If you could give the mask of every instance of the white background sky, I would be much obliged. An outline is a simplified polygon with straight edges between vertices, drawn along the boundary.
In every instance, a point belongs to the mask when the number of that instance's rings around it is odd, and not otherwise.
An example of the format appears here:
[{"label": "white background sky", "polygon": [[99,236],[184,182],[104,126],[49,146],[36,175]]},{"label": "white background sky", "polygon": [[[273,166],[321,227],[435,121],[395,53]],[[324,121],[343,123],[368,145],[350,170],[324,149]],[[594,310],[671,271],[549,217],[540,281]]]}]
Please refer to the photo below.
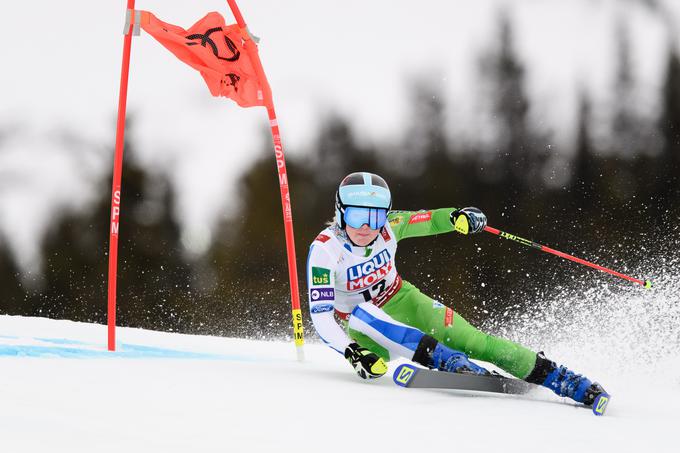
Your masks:
[{"label": "white background sky", "polygon": [[[532,114],[542,126],[556,131],[556,141],[568,140],[573,130],[577,90],[584,86],[604,112],[614,75],[615,29],[617,18],[623,17],[631,28],[633,69],[638,80],[640,105],[651,112],[655,110],[669,36],[665,21],[680,18],[680,3],[674,0],[660,1],[670,12],[662,16],[629,0],[483,0],[460,2],[437,0],[418,2],[379,0],[312,1],[242,0],[238,4],[253,33],[261,37],[260,54],[273,91],[286,154],[299,155],[307,151],[320,119],[334,111],[350,118],[362,140],[388,142],[400,139],[409,120],[407,88],[410,80],[430,73],[440,83],[452,135],[480,140],[485,124],[478,81],[480,52],[497,43],[497,12],[508,3],[519,55],[527,66],[527,90],[534,101]],[[60,209],[80,208],[95,196],[93,184],[99,177],[110,181],[122,46],[125,1],[19,1],[3,6],[4,43],[0,51],[0,131],[8,133],[0,144],[0,230],[25,267],[36,261],[38,240]],[[233,182],[262,146],[261,129],[267,126],[264,109],[240,109],[230,100],[212,98],[198,73],[180,62],[144,32],[133,41],[128,110],[138,120],[132,135],[144,163],[172,174],[180,192],[177,213],[186,231],[186,245],[198,251],[208,243],[216,214],[236,206]],[[135,7],[152,11],[163,20],[187,28],[209,11],[217,10],[229,18],[226,1],[206,0],[194,2],[139,0]],[[56,133],[65,129],[82,141],[77,147]]]}]

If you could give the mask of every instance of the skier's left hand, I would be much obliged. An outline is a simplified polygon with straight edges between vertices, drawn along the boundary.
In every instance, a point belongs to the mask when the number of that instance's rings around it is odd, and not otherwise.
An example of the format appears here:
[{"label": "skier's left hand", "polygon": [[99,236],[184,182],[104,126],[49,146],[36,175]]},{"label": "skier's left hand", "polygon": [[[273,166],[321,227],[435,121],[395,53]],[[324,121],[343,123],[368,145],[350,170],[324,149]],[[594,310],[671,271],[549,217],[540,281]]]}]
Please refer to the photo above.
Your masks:
[{"label": "skier's left hand", "polygon": [[467,207],[465,208],[456,210],[451,213],[450,219],[456,231],[463,234],[472,234],[480,232],[483,230],[487,223],[487,218],[478,208],[472,207]]},{"label": "skier's left hand", "polygon": [[387,371],[387,366],[382,358],[369,350],[360,346],[356,343],[351,343],[345,350],[344,355],[360,377],[364,379],[371,379],[383,376]]}]

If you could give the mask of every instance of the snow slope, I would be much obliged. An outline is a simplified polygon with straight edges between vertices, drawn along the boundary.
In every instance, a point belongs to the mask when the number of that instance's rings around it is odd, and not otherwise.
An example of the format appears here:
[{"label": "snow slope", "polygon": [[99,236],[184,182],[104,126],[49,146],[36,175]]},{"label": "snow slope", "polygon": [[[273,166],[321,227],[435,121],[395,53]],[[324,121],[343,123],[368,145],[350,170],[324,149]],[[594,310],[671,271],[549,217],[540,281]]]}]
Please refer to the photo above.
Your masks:
[{"label": "snow slope", "polygon": [[[600,379],[614,395],[606,417],[595,417],[591,411],[561,400],[541,388],[526,397],[398,388],[388,377],[366,383],[358,378],[340,356],[321,344],[305,345],[306,362],[296,362],[293,344],[165,333],[126,328],[118,329],[118,352],[106,352],[106,326],[35,318],[0,316],[0,450],[4,453],[27,452],[266,452],[405,451],[501,451],[505,452],[614,451],[678,451],[675,429],[680,425],[680,383],[677,357],[669,362],[671,372],[656,379],[598,369]],[[618,362],[615,355],[600,357],[607,363]],[[574,360],[570,365],[584,372],[583,366]]]}]

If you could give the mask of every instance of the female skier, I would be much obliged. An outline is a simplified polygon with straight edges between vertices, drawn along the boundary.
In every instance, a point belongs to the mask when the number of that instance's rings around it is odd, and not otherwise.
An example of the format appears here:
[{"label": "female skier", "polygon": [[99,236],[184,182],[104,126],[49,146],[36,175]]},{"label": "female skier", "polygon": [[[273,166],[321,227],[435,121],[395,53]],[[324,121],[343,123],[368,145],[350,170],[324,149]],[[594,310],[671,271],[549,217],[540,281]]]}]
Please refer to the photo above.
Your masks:
[{"label": "female skier", "polygon": [[[307,266],[310,312],[315,329],[324,342],[344,356],[362,379],[378,378],[387,372],[386,361],[395,356],[403,357],[428,368],[449,372],[480,374],[490,374],[467,357],[491,363],[520,379],[547,387],[560,396],[591,406],[598,395],[606,392],[600,385],[547,359],[542,352],[536,353],[514,342],[482,333],[451,309],[423,294],[414,286],[401,278],[397,271],[395,260],[398,241],[405,238],[432,235],[455,231],[465,234],[481,232],[486,224],[486,216],[477,208],[444,208],[425,211],[391,211],[392,201],[389,188],[381,177],[367,172],[351,173],[343,179],[336,193],[334,221],[316,237],[311,246]],[[339,325],[335,316],[342,320]]]}]

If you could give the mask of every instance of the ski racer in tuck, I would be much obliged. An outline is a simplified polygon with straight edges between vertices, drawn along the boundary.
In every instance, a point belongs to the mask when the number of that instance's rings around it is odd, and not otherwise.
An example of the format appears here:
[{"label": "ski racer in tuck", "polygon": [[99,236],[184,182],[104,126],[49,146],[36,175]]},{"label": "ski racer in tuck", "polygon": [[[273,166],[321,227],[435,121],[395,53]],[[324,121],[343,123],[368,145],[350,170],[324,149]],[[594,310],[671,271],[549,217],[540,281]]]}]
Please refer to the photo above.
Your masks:
[{"label": "ski racer in tuck", "polygon": [[605,391],[600,385],[546,358],[542,352],[536,353],[516,343],[481,332],[450,308],[430,298],[400,276],[395,263],[398,241],[406,238],[432,235],[456,231],[466,234],[481,232],[486,224],[486,216],[477,208],[444,208],[425,211],[391,211],[392,201],[388,185],[380,176],[365,172],[357,172],[345,177],[336,191],[335,220],[315,238],[309,251],[307,273],[311,317],[317,333],[327,345],[344,355],[361,378],[378,378],[387,372],[386,362],[395,357],[402,357],[428,368],[457,373],[490,374],[487,370],[472,362],[469,358],[490,362],[519,379],[547,387],[560,396],[591,406],[596,397]]}]

